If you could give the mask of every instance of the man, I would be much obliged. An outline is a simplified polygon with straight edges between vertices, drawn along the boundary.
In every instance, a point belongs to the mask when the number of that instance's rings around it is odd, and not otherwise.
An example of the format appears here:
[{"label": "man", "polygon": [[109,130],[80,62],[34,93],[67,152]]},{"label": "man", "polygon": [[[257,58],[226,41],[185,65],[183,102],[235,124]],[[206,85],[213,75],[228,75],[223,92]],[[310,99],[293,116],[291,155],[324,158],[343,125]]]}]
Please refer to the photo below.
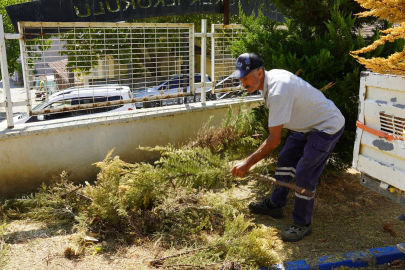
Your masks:
[{"label": "man", "polygon": [[[275,69],[265,72],[263,62],[255,53],[244,53],[238,57],[236,64],[236,70],[233,74],[234,78],[238,78],[250,94],[256,90],[261,90],[266,105],[269,109],[269,115],[268,124],[270,135],[256,151],[246,159],[233,167],[232,172],[234,176],[243,177],[252,166],[267,156],[281,141],[281,134],[283,127],[296,132],[287,138],[285,146],[279,154],[275,174],[276,180],[287,182],[295,178],[296,185],[308,190],[315,192],[319,177],[331,153],[343,131],[345,119],[337,107],[318,90],[299,77],[285,70]],[[295,202],[292,216],[293,222],[291,226],[283,232],[282,237],[283,241],[299,241],[312,232],[311,220],[314,204],[314,197],[308,197],[295,192]],[[281,218],[283,214],[282,207],[286,206],[289,189],[284,187],[276,187],[270,198],[266,198],[263,202],[252,202],[249,206],[250,211],[256,214],[268,215],[274,218]]]}]

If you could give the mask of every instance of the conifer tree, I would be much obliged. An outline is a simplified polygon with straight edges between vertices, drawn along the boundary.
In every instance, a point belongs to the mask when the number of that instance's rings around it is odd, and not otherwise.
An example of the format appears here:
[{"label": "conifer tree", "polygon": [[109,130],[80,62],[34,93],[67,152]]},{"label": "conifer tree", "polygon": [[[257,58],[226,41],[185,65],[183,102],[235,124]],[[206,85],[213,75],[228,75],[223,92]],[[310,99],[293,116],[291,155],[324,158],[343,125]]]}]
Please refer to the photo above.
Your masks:
[{"label": "conifer tree", "polygon": [[[365,11],[358,14],[361,17],[367,17],[372,16],[377,17],[383,20],[387,20],[392,23],[398,25],[396,26],[380,32],[385,34],[368,46],[358,50],[350,52],[352,56],[357,59],[359,63],[366,66],[366,68],[370,69],[374,72],[383,73],[387,73],[399,75],[405,75],[405,44],[404,40],[405,36],[405,14],[403,11],[405,7],[405,3],[403,1],[391,0],[380,1],[370,0],[356,0],[363,7],[369,9],[369,11]],[[375,50],[380,46],[386,44],[386,42],[393,42],[397,40],[396,52],[390,55],[386,58],[382,57],[376,57],[369,59],[357,55],[362,54]]]}]

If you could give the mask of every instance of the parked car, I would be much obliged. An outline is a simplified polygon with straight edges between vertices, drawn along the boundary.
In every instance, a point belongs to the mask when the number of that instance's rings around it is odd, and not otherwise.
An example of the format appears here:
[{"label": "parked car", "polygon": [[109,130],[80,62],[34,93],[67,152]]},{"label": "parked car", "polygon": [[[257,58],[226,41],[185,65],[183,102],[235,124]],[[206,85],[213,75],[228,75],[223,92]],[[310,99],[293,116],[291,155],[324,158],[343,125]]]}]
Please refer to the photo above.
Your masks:
[{"label": "parked car", "polygon": [[[189,93],[190,92],[189,81],[189,76],[180,74],[181,75],[174,75],[170,77],[166,80],[156,86],[147,88],[148,89],[133,91],[134,98],[140,98],[158,96],[163,93],[164,95],[171,94],[175,94],[179,92],[179,88],[181,92],[182,87],[186,87],[186,91]],[[136,103],[136,108],[148,107],[153,107],[162,106],[173,105],[184,102],[184,98],[173,98],[169,99],[147,102],[140,102]],[[212,87],[208,86],[206,88],[206,96],[207,100],[211,100],[216,98],[216,96],[210,94]],[[201,74],[197,73],[194,76],[194,83],[201,83]],[[195,101],[199,101],[200,99],[201,87],[197,87]],[[194,97],[187,97],[187,102],[194,102]],[[211,78],[206,74],[206,82],[211,82]]]},{"label": "parked car", "polygon": [[[132,94],[128,86],[108,86],[106,87],[83,88],[79,89],[69,89],[58,92],[50,96],[48,100],[37,105],[32,111],[39,110],[62,108],[67,108],[80,105],[87,104],[104,102],[121,100],[132,99]],[[127,103],[129,104],[122,104],[86,109],[71,111],[67,111],[49,114],[45,114],[34,116],[28,116],[28,114],[24,114],[14,117],[14,123],[17,124],[28,123],[47,120],[52,120],[72,117],[91,114],[132,110],[136,109],[135,104]]]}]

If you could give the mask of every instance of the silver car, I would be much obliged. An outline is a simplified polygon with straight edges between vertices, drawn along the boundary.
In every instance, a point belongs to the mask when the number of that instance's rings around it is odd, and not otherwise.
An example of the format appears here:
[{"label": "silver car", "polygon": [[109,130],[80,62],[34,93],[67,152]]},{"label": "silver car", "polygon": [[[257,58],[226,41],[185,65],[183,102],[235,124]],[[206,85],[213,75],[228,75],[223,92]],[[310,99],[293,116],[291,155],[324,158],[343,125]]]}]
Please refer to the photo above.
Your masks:
[{"label": "silver car", "polygon": [[47,120],[52,120],[72,117],[91,114],[135,110],[136,108],[135,104],[130,103],[105,106],[100,106],[77,110],[69,110],[73,107],[88,104],[93,104],[98,103],[132,99],[132,94],[128,86],[104,86],[102,87],[94,87],[69,89],[57,92],[49,97],[48,100],[41,103],[36,106],[32,111],[51,109],[63,109],[64,111],[56,113],[44,114],[36,116],[28,116],[28,114],[24,114],[14,117],[14,123],[17,124],[28,123]]}]

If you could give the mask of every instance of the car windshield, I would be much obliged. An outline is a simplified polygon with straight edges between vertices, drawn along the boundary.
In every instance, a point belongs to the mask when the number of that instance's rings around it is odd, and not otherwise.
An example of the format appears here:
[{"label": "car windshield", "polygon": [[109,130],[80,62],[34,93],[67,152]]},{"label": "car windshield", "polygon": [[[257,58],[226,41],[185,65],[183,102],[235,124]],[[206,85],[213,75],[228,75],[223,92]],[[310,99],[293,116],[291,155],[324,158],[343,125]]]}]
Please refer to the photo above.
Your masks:
[{"label": "car windshield", "polygon": [[36,110],[42,106],[42,105],[46,103],[46,101],[44,101],[35,106],[32,110]]}]

